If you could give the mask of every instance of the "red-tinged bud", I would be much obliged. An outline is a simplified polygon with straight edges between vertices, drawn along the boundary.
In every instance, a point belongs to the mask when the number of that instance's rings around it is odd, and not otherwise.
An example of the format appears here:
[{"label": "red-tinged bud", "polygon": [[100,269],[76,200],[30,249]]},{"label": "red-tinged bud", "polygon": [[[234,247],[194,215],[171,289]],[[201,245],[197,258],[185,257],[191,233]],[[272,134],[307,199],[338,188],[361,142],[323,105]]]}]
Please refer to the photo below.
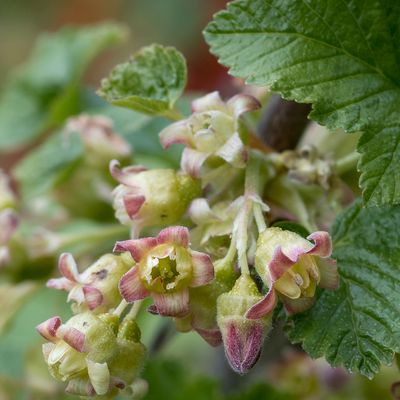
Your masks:
[{"label": "red-tinged bud", "polygon": [[80,274],[73,256],[69,253],[63,253],[59,259],[59,270],[62,276],[61,278],[52,279],[48,281],[47,287],[68,291],[69,292],[68,299],[75,302],[73,309],[77,312],[81,312],[88,309],[94,312],[99,313],[105,312],[112,308],[116,307],[122,299],[118,289],[118,283],[121,278],[129,269],[133,261],[129,255],[118,256],[111,254],[104,255]]},{"label": "red-tinged bud", "polygon": [[144,227],[155,226],[164,226],[176,223],[182,217],[191,201],[201,194],[200,182],[185,174],[169,169],[162,169],[146,170],[142,167],[127,167],[120,170],[118,162],[114,160],[110,165],[110,169],[111,173],[116,180],[120,182],[113,192],[114,200],[113,206],[116,211],[116,216],[122,224],[135,226],[139,230]]},{"label": "red-tinged bud", "polygon": [[233,370],[240,374],[245,374],[254,366],[258,359],[262,349],[264,338],[269,328],[271,321],[271,314],[266,317],[258,319],[249,319],[244,316],[251,307],[263,298],[250,276],[246,275],[242,275],[236,282],[233,288],[230,292],[222,294],[218,299],[217,306],[217,322],[222,334],[225,351],[226,356]]}]

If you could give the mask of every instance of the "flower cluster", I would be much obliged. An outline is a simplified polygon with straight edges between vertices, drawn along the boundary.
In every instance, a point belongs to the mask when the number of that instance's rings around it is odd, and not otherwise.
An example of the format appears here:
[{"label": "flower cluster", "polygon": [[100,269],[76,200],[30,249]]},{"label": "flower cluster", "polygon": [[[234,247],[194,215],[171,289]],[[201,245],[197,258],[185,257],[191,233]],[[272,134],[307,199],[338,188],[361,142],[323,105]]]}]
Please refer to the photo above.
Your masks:
[{"label": "flower cluster", "polygon": [[[108,395],[127,388],[138,395],[133,389],[145,357],[146,350],[141,342],[136,317],[143,299],[151,297],[150,313],[162,317],[173,317],[177,330],[183,332],[194,330],[213,347],[223,344],[228,362],[237,373],[243,374],[249,371],[259,359],[265,339],[273,322],[273,310],[281,301],[288,315],[302,312],[314,304],[316,287],[337,289],[339,282],[335,261],[331,259],[332,245],[329,234],[321,230],[302,236],[295,231],[273,226],[273,212],[265,202],[270,198],[269,190],[278,181],[299,180],[304,184],[320,185],[325,190],[327,180],[333,171],[326,171],[324,162],[293,153],[271,155],[251,147],[250,133],[241,119],[242,114],[260,107],[258,101],[249,95],[238,95],[225,102],[215,92],[192,102],[193,115],[166,128],[160,133],[161,144],[166,148],[175,143],[184,144],[180,170],[166,169],[147,169],[142,166],[121,167],[118,160],[110,162],[110,173],[118,183],[112,194],[117,220],[131,228],[131,239],[116,241],[113,254],[105,254],[81,273],[72,255],[66,252],[59,257],[59,270],[62,277],[49,280],[48,287],[67,291],[75,315],[64,324],[59,317],[54,317],[38,326],[39,333],[48,341],[42,349],[52,376],[67,383],[67,391],[83,396]],[[96,145],[96,137],[112,139],[108,122],[82,117],[70,123],[70,129],[80,125],[93,134],[88,146]],[[317,225],[307,218],[305,228]],[[151,236],[140,235],[143,230],[147,233],[159,232]],[[116,147],[122,144],[112,140]]]}]

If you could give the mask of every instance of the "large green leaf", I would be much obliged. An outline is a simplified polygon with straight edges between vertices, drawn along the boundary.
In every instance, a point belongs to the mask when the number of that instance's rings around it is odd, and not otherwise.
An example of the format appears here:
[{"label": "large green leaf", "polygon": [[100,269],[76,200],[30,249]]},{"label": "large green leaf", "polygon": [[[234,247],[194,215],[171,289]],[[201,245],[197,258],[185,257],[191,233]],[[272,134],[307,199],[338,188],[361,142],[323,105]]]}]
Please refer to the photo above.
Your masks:
[{"label": "large green leaf", "polygon": [[147,114],[151,115],[174,116],[174,105],[176,101],[182,94],[186,84],[187,76],[186,62],[182,54],[172,47],[164,47],[160,45],[155,44],[143,48],[133,55],[128,62],[118,65],[111,71],[110,76],[102,81],[101,87],[98,94],[114,105],[125,107]]},{"label": "large green leaf", "polygon": [[78,87],[79,81],[89,62],[104,49],[115,43],[119,42],[124,35],[124,30],[118,25],[106,23],[90,27],[80,28],[65,28],[54,34],[44,34],[39,39],[28,62],[19,69],[9,81],[0,99],[0,150],[9,150],[25,144],[37,137],[46,130],[60,122],[68,116],[77,112],[79,108]]},{"label": "large green leaf", "polygon": [[313,357],[325,356],[332,365],[344,365],[351,371],[358,371],[370,378],[379,371],[381,363],[388,364],[393,361],[394,352],[400,352],[400,237],[398,229],[400,225],[400,206],[390,206],[363,208],[358,202],[339,217],[333,228],[334,248],[334,256],[337,260],[341,279],[340,288],[336,291],[322,291],[314,308],[309,311],[296,317],[291,321],[293,325],[289,330],[289,337],[295,342],[303,342],[304,349]]},{"label": "large green leaf", "polygon": [[362,155],[359,166],[362,173],[360,181],[365,201],[372,204],[400,203],[400,187],[397,183],[400,177],[400,3],[388,0],[325,0],[238,0],[229,4],[227,10],[218,13],[205,31],[205,38],[211,46],[211,51],[217,55],[221,63],[230,67],[230,74],[247,79],[249,84],[268,85],[286,98],[306,103],[313,103],[313,110],[309,117],[330,128],[344,128],[347,132],[365,131],[358,148]]}]

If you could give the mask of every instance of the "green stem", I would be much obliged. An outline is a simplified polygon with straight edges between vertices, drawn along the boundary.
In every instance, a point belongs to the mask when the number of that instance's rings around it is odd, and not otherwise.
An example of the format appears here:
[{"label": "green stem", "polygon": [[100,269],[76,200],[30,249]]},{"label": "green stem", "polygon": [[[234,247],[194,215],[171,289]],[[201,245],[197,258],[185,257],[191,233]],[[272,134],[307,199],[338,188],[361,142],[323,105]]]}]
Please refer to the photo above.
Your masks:
[{"label": "green stem", "polygon": [[129,311],[125,317],[125,319],[135,319],[140,310],[143,303],[143,300],[139,300],[134,302],[132,307]]},{"label": "green stem", "polygon": [[113,314],[118,316],[120,317],[121,315],[129,304],[129,303],[126,302],[125,299],[122,299],[120,303],[117,307],[113,312]]},{"label": "green stem", "polygon": [[360,153],[356,152],[353,152],[349,154],[336,161],[336,171],[338,175],[340,175],[350,171],[351,170],[356,168],[360,157]]}]

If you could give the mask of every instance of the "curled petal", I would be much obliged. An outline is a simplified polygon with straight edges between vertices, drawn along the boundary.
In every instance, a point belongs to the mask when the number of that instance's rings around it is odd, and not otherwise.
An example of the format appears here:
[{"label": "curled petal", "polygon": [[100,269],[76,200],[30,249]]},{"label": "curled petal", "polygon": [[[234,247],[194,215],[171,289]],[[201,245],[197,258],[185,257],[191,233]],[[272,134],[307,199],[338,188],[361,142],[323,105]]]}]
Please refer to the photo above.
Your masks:
[{"label": "curled petal", "polygon": [[320,273],[320,280],[319,284],[321,288],[327,289],[334,290],[338,289],[340,280],[337,268],[336,261],[332,259],[328,258],[328,259],[318,259],[318,265]]},{"label": "curled petal", "polygon": [[315,302],[315,297],[302,297],[295,299],[290,299],[289,297],[283,296],[282,300],[283,300],[284,305],[288,315],[293,315],[299,313],[301,313],[307,310],[312,307]]},{"label": "curled petal", "polygon": [[85,334],[75,328],[65,325],[61,325],[57,331],[57,337],[61,339],[73,348],[79,352],[85,352]]},{"label": "curled petal", "polygon": [[189,290],[185,289],[181,291],[161,294],[159,293],[153,293],[152,296],[159,315],[165,316],[182,317],[186,316],[189,312]]},{"label": "curled petal", "polygon": [[323,258],[331,257],[332,251],[332,243],[331,238],[328,232],[322,231],[317,231],[308,236],[306,239],[313,240],[315,244],[313,248],[306,253],[308,254],[317,255]]},{"label": "curled petal", "polygon": [[222,344],[222,336],[220,330],[216,328],[214,329],[206,329],[198,327],[193,326],[193,329],[209,344],[213,347],[216,347]]},{"label": "curled petal", "polygon": [[109,391],[110,383],[110,372],[108,368],[107,363],[98,363],[94,362],[89,359],[86,360],[87,363],[88,375],[91,383],[97,395],[105,395]]},{"label": "curled petal", "polygon": [[209,154],[188,148],[185,148],[183,151],[181,161],[181,166],[182,170],[193,177],[199,177],[201,168],[206,159],[208,158]]},{"label": "curled petal", "polygon": [[7,243],[11,237],[18,226],[19,222],[19,219],[15,211],[11,209],[6,209],[0,212],[0,245]]},{"label": "curled petal", "polygon": [[282,249],[279,245],[275,250],[271,261],[269,264],[269,269],[272,281],[276,281],[287,271],[294,265],[297,260],[293,260],[283,253]]},{"label": "curled petal", "polygon": [[158,243],[156,238],[149,237],[147,238],[143,238],[134,240],[118,241],[115,245],[113,251],[116,252],[122,252],[129,251],[136,262],[139,262],[144,255],[151,249],[155,247]]},{"label": "curled petal", "polygon": [[68,291],[72,289],[76,283],[71,281],[66,278],[56,278],[54,279],[50,279],[45,285],[49,288]]},{"label": "curled petal", "polygon": [[191,105],[193,113],[194,112],[203,112],[211,110],[224,110],[226,107],[217,90],[213,92],[208,94],[204,96],[193,101]]},{"label": "curled petal", "polygon": [[255,319],[253,320],[259,319],[267,315],[272,312],[275,307],[277,303],[277,296],[272,286],[269,291],[264,298],[254,305],[246,312],[245,317],[249,319]]},{"label": "curled petal", "polygon": [[57,337],[56,335],[57,331],[61,325],[62,324],[62,320],[59,316],[55,316],[38,325],[36,329],[41,336],[47,340],[51,342],[52,342],[56,341]]},{"label": "curled petal", "polygon": [[235,117],[239,117],[241,114],[261,108],[260,102],[254,97],[250,95],[244,94],[238,94],[230,99],[227,103],[227,106],[231,108]]},{"label": "curled petal", "polygon": [[104,299],[103,295],[100,290],[94,287],[87,285],[86,285],[82,288],[85,299],[90,310],[94,310],[102,304]]},{"label": "curled petal", "polygon": [[167,149],[170,145],[175,144],[183,144],[188,146],[192,146],[192,136],[188,124],[186,120],[182,120],[172,124],[168,126],[161,131],[159,135],[160,141],[164,149]]},{"label": "curled petal", "polygon": [[121,379],[117,377],[111,377],[110,381],[110,385],[111,387],[115,387],[122,390],[125,389],[126,385],[126,382]]},{"label": "curled petal", "polygon": [[123,195],[123,200],[126,211],[129,217],[129,218],[133,219],[136,214],[137,214],[144,203],[146,199],[145,196],[141,195],[132,195],[128,194],[124,196]]},{"label": "curled petal", "polygon": [[135,174],[145,171],[147,169],[143,166],[132,166],[126,167],[121,169],[119,161],[113,159],[110,163],[109,168],[110,172],[114,179],[123,184],[130,186],[134,184],[133,178]]},{"label": "curled petal", "polygon": [[261,353],[263,341],[264,328],[261,323],[255,323],[243,332],[237,327],[235,323],[231,323],[228,329],[224,345],[227,358],[232,368],[239,374],[245,374],[252,368],[257,361]]},{"label": "curled petal", "polygon": [[236,131],[225,143],[218,151],[216,154],[227,162],[238,167],[244,167],[247,160],[247,151],[245,146],[240,138],[238,133]]},{"label": "curled petal", "polygon": [[192,273],[192,280],[190,286],[193,287],[206,285],[214,279],[214,268],[211,259],[209,255],[205,253],[195,251],[191,250],[192,260],[192,264],[193,268]]},{"label": "curled petal", "polygon": [[189,242],[190,238],[189,231],[186,227],[180,226],[169,227],[161,230],[157,237],[158,244],[168,243],[173,244],[187,248],[189,246]]},{"label": "curled petal", "polygon": [[59,269],[61,274],[67,279],[72,282],[79,282],[80,279],[78,270],[77,265],[71,253],[64,253],[62,254],[61,254],[59,259],[58,266]]},{"label": "curled petal", "polygon": [[119,289],[122,296],[126,301],[130,303],[144,298],[150,295],[149,293],[142,283],[139,276],[139,268],[131,268],[128,272],[124,274],[119,283]]}]

